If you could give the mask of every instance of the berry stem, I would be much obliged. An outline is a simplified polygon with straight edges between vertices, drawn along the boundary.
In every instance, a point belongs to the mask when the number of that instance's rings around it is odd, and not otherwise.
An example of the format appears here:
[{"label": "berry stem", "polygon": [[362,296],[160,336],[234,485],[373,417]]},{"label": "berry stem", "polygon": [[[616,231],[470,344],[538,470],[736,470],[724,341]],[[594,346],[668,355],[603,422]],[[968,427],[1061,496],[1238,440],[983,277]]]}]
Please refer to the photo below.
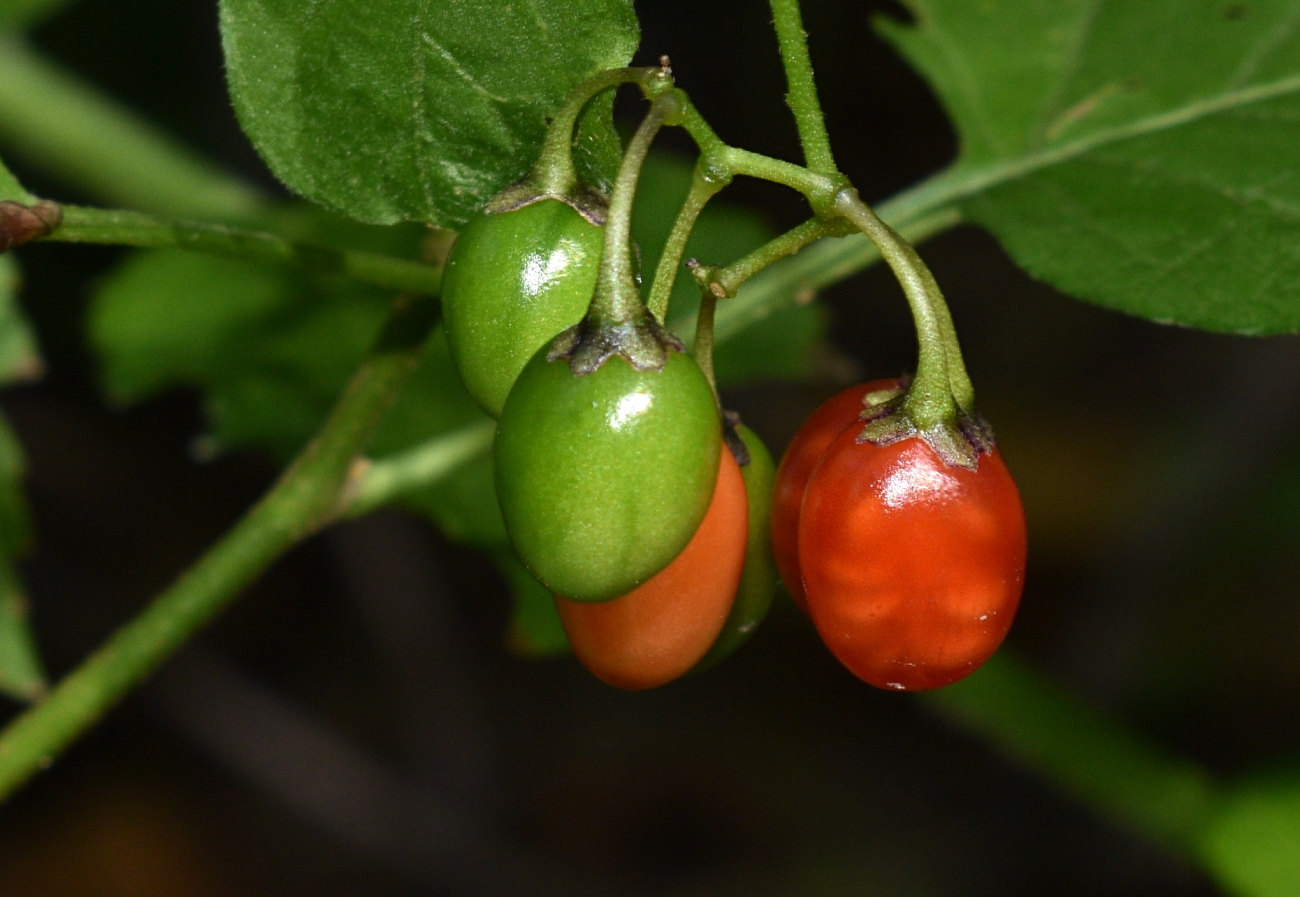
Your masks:
[{"label": "berry stem", "polygon": [[716,380],[713,356],[714,350],[714,323],[718,297],[706,289],[702,289],[700,306],[697,318],[695,336],[691,354],[708,381],[713,392],[715,400],[721,408]]},{"label": "berry stem", "polygon": [[823,237],[842,236],[846,233],[843,219],[824,220],[819,218],[812,218],[772,240],[733,263],[708,270],[705,280],[701,285],[720,298],[735,296],[739,289],[748,279],[779,260],[794,254]]},{"label": "berry stem", "polygon": [[691,188],[670,232],[658,263],[647,303],[649,309],[661,323],[665,323],[675,282],[690,234],[701,212],[708,201],[730,182],[730,175],[718,176],[704,161],[703,156],[694,171]]},{"label": "berry stem", "polygon": [[808,166],[813,172],[832,178],[839,176],[818,98],[798,0],[770,0],[773,18],[788,86],[786,101],[794,116]]},{"label": "berry stem", "polygon": [[626,84],[643,82],[660,71],[656,68],[639,67],[635,68],[618,68],[601,71],[585,80],[572,90],[551,121],[541,152],[529,175],[532,185],[540,192],[561,196],[573,193],[580,184],[572,158],[573,135],[578,119],[586,105],[597,95],[607,90]]},{"label": "berry stem", "polygon": [[971,412],[974,402],[973,387],[966,372],[949,310],[936,281],[913,247],[874,213],[852,187],[839,192],[834,205],[837,212],[859,229],[874,243],[898,280],[909,303],[918,335],[919,353],[916,375],[905,402],[906,411],[917,428],[924,431],[951,424],[959,412]]},{"label": "berry stem", "polygon": [[628,144],[614,186],[610,203],[601,261],[595,291],[588,316],[596,326],[615,326],[638,319],[645,309],[635,279],[631,234],[631,215],[636,188],[642,168],[652,142],[663,125],[680,114],[684,102],[678,90],[670,89],[659,94]]}]

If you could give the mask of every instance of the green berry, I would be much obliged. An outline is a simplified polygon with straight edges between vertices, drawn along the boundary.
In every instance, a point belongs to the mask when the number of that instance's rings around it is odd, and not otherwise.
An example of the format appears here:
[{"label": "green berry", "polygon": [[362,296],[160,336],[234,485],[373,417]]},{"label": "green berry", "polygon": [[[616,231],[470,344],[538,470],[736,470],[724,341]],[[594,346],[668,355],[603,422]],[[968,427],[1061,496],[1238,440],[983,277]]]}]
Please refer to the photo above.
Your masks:
[{"label": "green berry", "polygon": [[442,299],[446,333],[453,360],[470,395],[490,416],[499,417],[513,382],[534,353],[559,333],[583,318],[593,293],[602,249],[603,229],[593,225],[564,201],[543,199],[510,211],[481,214],[468,223],[455,242],[444,272]]},{"label": "green berry", "polygon": [[703,518],[713,492],[721,448],[720,423],[710,386],[693,359],[671,350],[661,370],[637,370],[622,356],[614,356],[590,373],[575,375],[567,358],[549,362],[544,348],[524,367],[503,409],[494,445],[494,467],[499,501],[512,543],[530,572],[553,592],[582,602],[607,600],[629,592],[666,566],[686,545]]}]

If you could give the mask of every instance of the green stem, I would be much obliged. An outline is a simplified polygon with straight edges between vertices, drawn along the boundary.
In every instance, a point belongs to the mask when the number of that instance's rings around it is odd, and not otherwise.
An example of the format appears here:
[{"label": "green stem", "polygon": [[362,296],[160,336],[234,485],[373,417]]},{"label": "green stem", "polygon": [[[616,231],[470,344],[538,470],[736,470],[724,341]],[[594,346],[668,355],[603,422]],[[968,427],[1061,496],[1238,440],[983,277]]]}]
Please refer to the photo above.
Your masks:
[{"label": "green stem", "polygon": [[[863,234],[855,233],[843,238],[819,240],[797,254],[762,270],[720,308],[715,329],[717,342],[726,342],[783,307],[799,302],[810,301],[818,292],[859,272],[880,259],[879,250]],[[908,241],[916,243],[948,229],[962,220],[956,207],[948,207],[923,217],[897,221],[899,230]]]},{"label": "green stem", "polygon": [[244,260],[293,267],[314,274],[342,275],[363,282],[400,291],[437,295],[440,289],[441,269],[421,262],[373,253],[317,247],[295,242],[267,233],[211,224],[168,221],[138,212],[63,206],[63,225],[46,240],[60,242],[134,246],[145,248],[174,248]]},{"label": "green stem", "polygon": [[917,429],[927,431],[953,421],[959,409],[969,411],[973,406],[973,388],[964,367],[947,305],[931,273],[910,244],[884,222],[863,202],[852,188],[847,188],[838,195],[835,205],[838,212],[871,239],[899,281],[910,306],[918,336],[919,348],[916,376],[908,392],[905,407]]},{"label": "green stem", "polygon": [[716,288],[723,296],[734,297],[741,286],[752,277],[776,262],[798,252],[812,243],[826,236],[844,236],[843,232],[835,222],[812,218],[777,237],[733,263],[716,269],[709,275],[709,288]]},{"label": "green stem", "polygon": [[113,204],[152,211],[166,216],[239,220],[254,214],[265,202],[258,190],[219,170],[140,117],[34,51],[21,38],[0,35],[0,141],[28,161],[96,197]]},{"label": "green stem", "polygon": [[559,196],[571,193],[580,183],[572,159],[573,135],[578,119],[586,105],[598,94],[624,84],[645,82],[648,76],[655,75],[659,68],[620,68],[601,71],[584,81],[571,92],[549,126],[541,153],[530,174],[533,186],[540,191]]},{"label": "green stem", "polygon": [[1003,649],[973,675],[951,686],[919,695],[920,700],[955,726],[977,736],[1017,764],[1042,774],[1076,799],[1124,825],[1193,857],[1218,806],[1220,795],[1209,773],[1192,761],[1171,756],[1056,687]]},{"label": "green stem", "polygon": [[680,91],[670,89],[657,97],[629,143],[625,151],[612,192],[597,283],[589,315],[596,325],[613,326],[635,320],[643,313],[644,307],[636,282],[632,252],[631,221],[634,198],[642,167],[654,138],[668,119],[680,113],[682,102]]},{"label": "green stem", "polygon": [[692,355],[711,387],[717,404],[721,409],[721,404],[716,382],[713,356],[714,352],[714,324],[718,297],[706,289],[702,289],[700,307],[697,318]]},{"label": "green stem", "polygon": [[827,177],[836,177],[839,173],[835,164],[827,131],[818,98],[798,0],[770,0],[783,64],[786,73],[788,88],[786,100],[794,116],[808,166],[812,171]]},{"label": "green stem", "polygon": [[359,368],[320,431],[273,487],[229,533],[139,615],[58,684],[45,702],[18,717],[0,735],[0,800],[4,799],[95,723],[130,690],[168,658],[277,557],[338,516],[356,460],[415,365],[437,315],[437,302],[429,298],[400,299],[370,354]]},{"label": "green stem", "polygon": [[439,481],[468,461],[486,452],[491,447],[496,425],[490,421],[483,421],[452,432],[440,435],[400,453],[367,463],[344,513],[348,517],[361,516],[408,493]]},{"label": "green stem", "polygon": [[707,165],[697,164],[693,176],[691,188],[670,232],[658,263],[647,303],[649,309],[661,323],[666,320],[673,289],[691,231],[707,202],[729,182],[729,178],[721,179],[714,176]]}]

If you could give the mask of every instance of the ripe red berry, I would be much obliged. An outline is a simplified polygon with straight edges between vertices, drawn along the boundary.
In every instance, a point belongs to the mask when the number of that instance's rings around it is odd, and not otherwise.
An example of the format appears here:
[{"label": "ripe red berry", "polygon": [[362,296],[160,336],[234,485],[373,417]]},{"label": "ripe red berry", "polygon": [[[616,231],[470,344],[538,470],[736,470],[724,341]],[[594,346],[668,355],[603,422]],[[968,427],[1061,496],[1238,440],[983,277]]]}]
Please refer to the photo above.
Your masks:
[{"label": "ripe red berry", "polygon": [[1026,526],[1018,492],[996,448],[980,454],[975,470],[946,464],[924,440],[915,436],[884,446],[859,441],[860,426],[846,427],[824,452],[806,487],[798,523],[798,557],[810,615],[826,645],[855,675],[874,686],[898,690],[919,690],[944,686],[972,672],[996,650],[1010,627],[1021,594],[1026,556]]},{"label": "ripe red berry", "polygon": [[787,448],[777,473],[771,513],[772,548],[782,580],[797,604],[807,613],[808,609],[798,558],[798,538],[800,511],[808,481],[826,449],[838,435],[848,427],[857,423],[864,408],[863,397],[874,392],[893,391],[903,388],[900,380],[886,379],[856,385],[844,390],[822,404],[802,425]]}]

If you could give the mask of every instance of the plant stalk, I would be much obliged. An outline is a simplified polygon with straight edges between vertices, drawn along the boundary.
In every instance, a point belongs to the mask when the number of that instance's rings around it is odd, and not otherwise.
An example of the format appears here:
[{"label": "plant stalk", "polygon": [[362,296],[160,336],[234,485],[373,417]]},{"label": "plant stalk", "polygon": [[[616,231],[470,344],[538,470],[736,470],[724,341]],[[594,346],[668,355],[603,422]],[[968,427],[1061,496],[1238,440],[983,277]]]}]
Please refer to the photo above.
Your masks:
[{"label": "plant stalk", "polygon": [[631,223],[633,202],[642,167],[655,137],[666,122],[680,113],[682,106],[681,93],[674,89],[670,89],[657,97],[626,148],[612,192],[597,282],[589,316],[598,326],[615,326],[638,319],[645,308],[636,283],[632,251]]},{"label": "plant stalk", "polygon": [[16,718],[0,735],[0,801],[6,798],[101,718],[123,696],[157,668],[281,554],[337,517],[345,505],[355,462],[417,362],[422,347],[437,318],[438,302],[425,296],[400,298],[372,351],[359,368],[320,431],[276,483],[233,529],[145,610],[115,634],[54,688],[47,700]]},{"label": "plant stalk", "polygon": [[647,303],[649,309],[661,323],[666,321],[673,289],[691,231],[707,202],[729,182],[729,177],[721,179],[715,176],[707,165],[697,164],[694,170],[691,187],[671,230],[658,263]]},{"label": "plant stalk", "polygon": [[243,260],[296,268],[312,274],[334,274],[397,291],[436,295],[440,292],[441,268],[416,261],[374,253],[317,247],[295,242],[273,234],[214,224],[169,221],[139,212],[63,206],[63,225],[45,240],[58,242],[124,245],[145,248],[174,248]]},{"label": "plant stalk", "polygon": [[808,167],[814,172],[827,177],[838,177],[839,173],[836,166],[818,97],[798,0],[771,0],[771,8],[788,86],[786,101],[793,113]]}]

